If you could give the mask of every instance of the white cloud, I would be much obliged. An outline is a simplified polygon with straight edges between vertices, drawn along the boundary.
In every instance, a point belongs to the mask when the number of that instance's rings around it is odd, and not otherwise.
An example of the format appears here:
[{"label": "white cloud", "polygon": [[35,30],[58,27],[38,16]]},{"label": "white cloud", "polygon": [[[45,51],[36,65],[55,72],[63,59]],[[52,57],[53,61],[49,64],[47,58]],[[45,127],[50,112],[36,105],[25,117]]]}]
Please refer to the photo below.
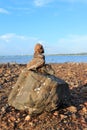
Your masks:
[{"label": "white cloud", "polygon": [[48,42],[48,43],[45,44],[45,50],[46,54],[63,54],[78,53],[82,53],[87,52],[87,35],[68,35],[63,38],[59,38],[57,42],[53,43],[53,44]]},{"label": "white cloud", "polygon": [[34,0],[35,7],[36,6],[41,7],[46,5],[52,2],[56,2],[54,3],[59,2],[64,2],[75,3],[79,2],[77,3],[87,3],[87,0]]},{"label": "white cloud", "polygon": [[1,8],[0,9],[0,13],[7,14],[9,14],[9,11],[5,10],[7,9]]},{"label": "white cloud", "polygon": [[67,38],[62,38],[58,40],[58,47],[61,51],[62,49],[62,52],[67,53],[74,53],[87,52],[87,35],[69,35],[67,36],[65,37]]},{"label": "white cloud", "polygon": [[86,43],[87,41],[87,35],[70,35],[66,36],[66,38],[63,38],[59,40],[59,43],[73,43],[75,44],[80,43],[84,43],[82,42]]},{"label": "white cloud", "polygon": [[36,6],[41,7],[45,5],[54,1],[56,0],[34,0],[35,7]]},{"label": "white cloud", "polygon": [[33,53],[33,49],[35,45],[40,39],[39,38],[22,35],[18,35],[13,33],[7,33],[9,34],[0,35],[0,55],[15,55],[20,54],[18,55],[23,54],[32,54]]},{"label": "white cloud", "polygon": [[7,42],[9,42],[14,36],[14,34],[12,34],[8,33],[10,34],[5,34],[0,36],[0,40]]},{"label": "white cloud", "polygon": [[12,41],[34,41],[38,39],[34,37],[23,36],[25,35],[19,35],[12,33],[7,33],[9,34],[0,35],[0,41],[6,42],[9,43]]}]

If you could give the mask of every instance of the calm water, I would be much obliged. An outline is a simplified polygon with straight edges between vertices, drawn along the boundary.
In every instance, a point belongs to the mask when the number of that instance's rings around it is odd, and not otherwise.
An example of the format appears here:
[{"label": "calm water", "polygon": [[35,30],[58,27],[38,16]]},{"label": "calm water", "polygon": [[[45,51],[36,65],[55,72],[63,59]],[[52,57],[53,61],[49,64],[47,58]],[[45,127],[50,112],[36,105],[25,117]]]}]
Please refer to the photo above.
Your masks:
[{"label": "calm water", "polygon": [[[65,56],[61,55],[52,55],[48,56],[45,56],[46,62],[47,63],[57,63],[72,62],[86,62],[87,64],[87,55],[63,55]],[[14,63],[15,62],[21,64],[25,64],[29,62],[32,58],[32,56],[0,56],[0,63]]]}]

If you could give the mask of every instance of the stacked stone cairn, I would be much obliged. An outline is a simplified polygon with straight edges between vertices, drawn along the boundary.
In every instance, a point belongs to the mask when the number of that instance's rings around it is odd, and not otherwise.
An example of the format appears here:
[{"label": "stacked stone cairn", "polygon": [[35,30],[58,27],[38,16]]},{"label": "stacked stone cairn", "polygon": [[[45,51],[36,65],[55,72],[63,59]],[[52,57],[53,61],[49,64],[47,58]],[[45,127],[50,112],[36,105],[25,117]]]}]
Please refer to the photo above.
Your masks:
[{"label": "stacked stone cairn", "polygon": [[41,113],[45,111],[47,112],[51,112],[58,109],[62,104],[67,104],[69,101],[70,96],[69,87],[67,83],[63,80],[55,76],[53,68],[49,64],[45,64],[45,56],[43,55],[44,51],[44,49],[42,45],[40,44],[36,44],[34,52],[34,58],[28,63],[26,68],[21,72],[17,81],[15,85],[14,85],[12,90],[8,98],[8,104],[12,106],[19,110],[24,110],[29,111],[29,114],[32,115],[36,115]]}]

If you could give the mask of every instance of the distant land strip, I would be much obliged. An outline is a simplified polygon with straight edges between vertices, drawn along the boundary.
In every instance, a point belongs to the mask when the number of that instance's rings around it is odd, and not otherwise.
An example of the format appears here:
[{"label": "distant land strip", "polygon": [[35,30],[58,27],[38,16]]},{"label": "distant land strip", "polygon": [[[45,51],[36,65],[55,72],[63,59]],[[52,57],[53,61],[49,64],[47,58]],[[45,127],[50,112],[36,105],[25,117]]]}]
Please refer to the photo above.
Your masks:
[{"label": "distant land strip", "polygon": [[72,53],[70,54],[46,54],[44,55],[53,56],[66,56],[73,55],[71,56],[75,55],[79,55],[77,56],[84,55],[84,56],[87,55],[87,53]]},{"label": "distant land strip", "polygon": [[[69,54],[65,53],[67,54],[45,54],[45,56],[72,56],[70,55],[75,56],[79,56],[84,55],[82,56],[87,56],[87,53],[67,53]],[[34,56],[31,54],[21,54],[17,55],[0,55],[0,57],[3,57],[6,56],[4,57],[9,56],[13,56],[11,57],[16,56]]]}]

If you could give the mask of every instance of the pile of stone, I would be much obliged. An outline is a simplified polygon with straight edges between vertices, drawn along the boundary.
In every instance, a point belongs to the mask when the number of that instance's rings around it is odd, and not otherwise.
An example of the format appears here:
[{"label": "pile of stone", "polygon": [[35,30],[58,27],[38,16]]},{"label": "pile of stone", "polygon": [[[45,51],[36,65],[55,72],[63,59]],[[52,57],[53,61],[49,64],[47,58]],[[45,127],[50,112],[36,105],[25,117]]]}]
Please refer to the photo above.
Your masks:
[{"label": "pile of stone", "polygon": [[[31,61],[27,68],[25,68],[21,73],[18,79],[18,80],[12,90],[9,96],[8,101],[9,105],[13,106],[14,107],[19,110],[24,110],[29,111],[29,113],[30,115],[39,114],[45,111],[50,112],[55,110],[59,108],[61,104],[67,104],[69,101],[70,95],[69,88],[67,83],[61,79],[58,78],[54,76],[54,72],[50,65],[43,64],[43,66],[39,67],[37,66],[37,60],[35,59],[33,59],[33,62]],[[29,69],[28,67],[32,68],[33,69]],[[39,66],[40,64],[40,63],[38,64]],[[35,68],[36,65],[37,68]],[[42,61],[41,64],[42,66]],[[33,64],[34,62],[34,66]],[[33,65],[34,67],[32,67]]]}]

